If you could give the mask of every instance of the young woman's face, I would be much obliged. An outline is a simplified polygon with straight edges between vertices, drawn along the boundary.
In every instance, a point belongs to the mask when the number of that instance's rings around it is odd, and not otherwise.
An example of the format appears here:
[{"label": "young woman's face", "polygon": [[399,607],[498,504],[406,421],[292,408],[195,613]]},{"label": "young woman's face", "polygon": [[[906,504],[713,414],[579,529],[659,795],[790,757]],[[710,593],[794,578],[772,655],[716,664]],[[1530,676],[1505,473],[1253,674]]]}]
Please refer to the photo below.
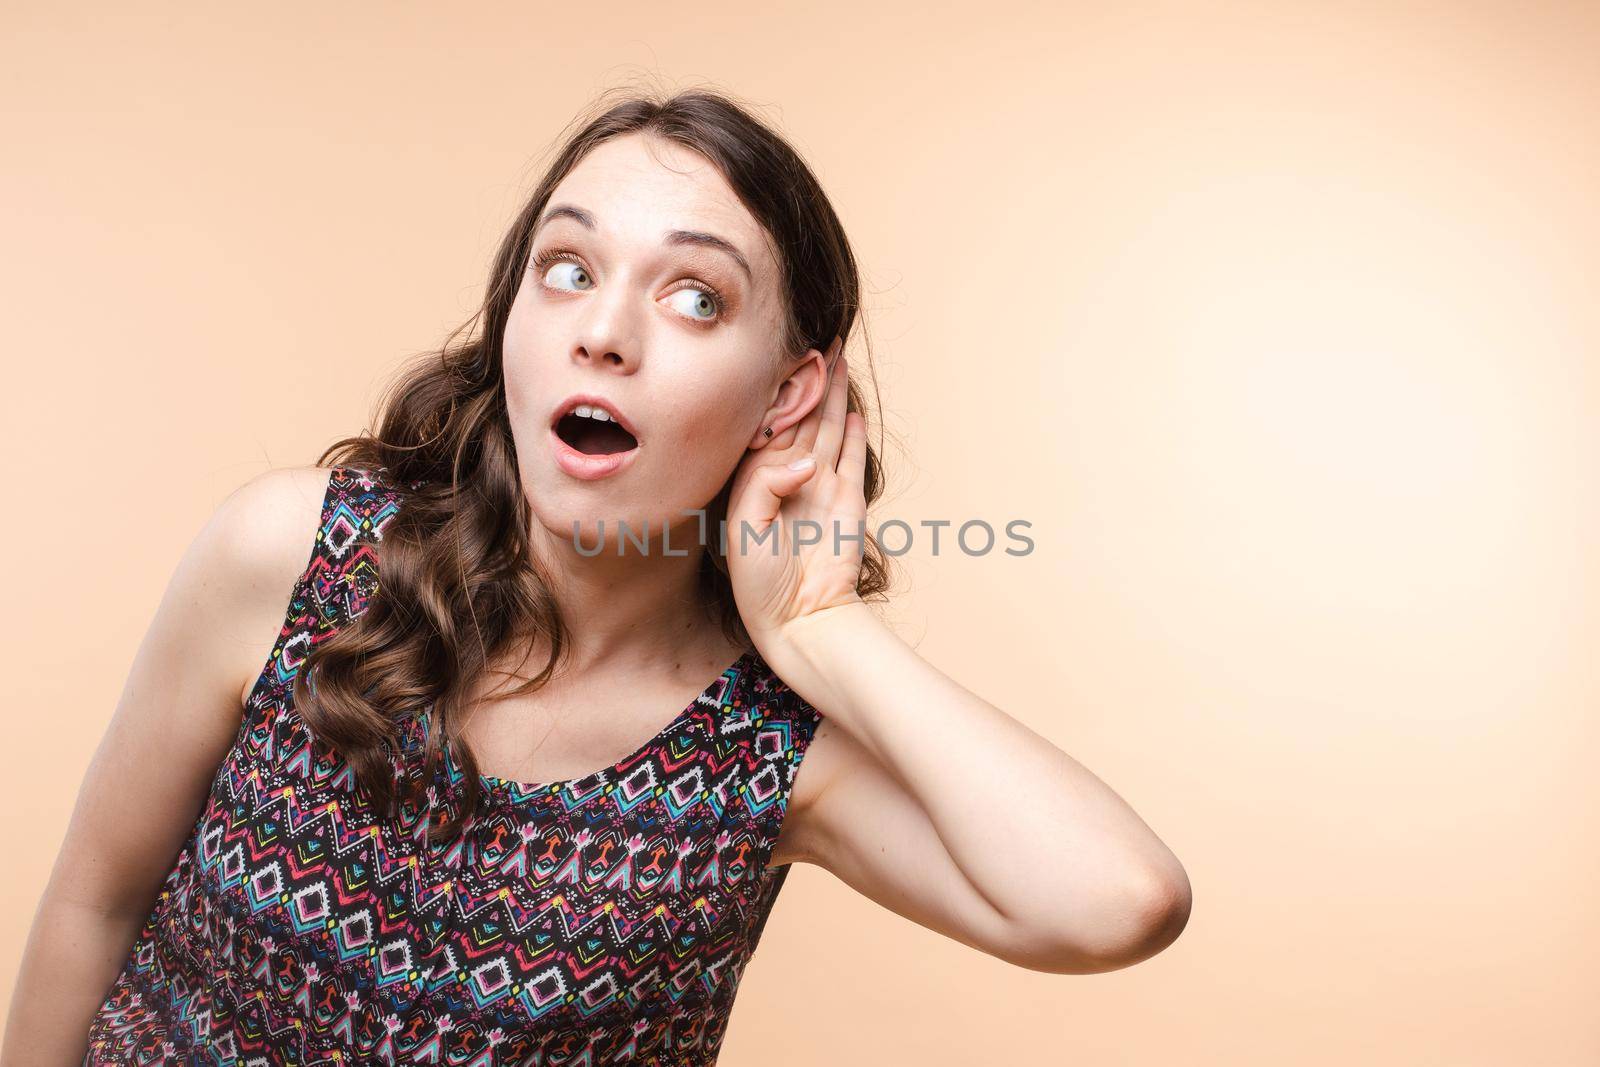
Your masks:
[{"label": "young woman's face", "polygon": [[[778,267],[763,230],[712,163],[677,144],[631,134],[605,142],[588,154],[555,188],[536,228],[504,337],[504,370],[509,414],[521,475],[535,521],[562,538],[572,538],[575,521],[589,546],[603,518],[607,555],[616,553],[618,521],[626,520],[637,536],[648,526],[654,553],[665,525],[698,530],[697,520],[681,513],[708,505],[761,433],[793,366],[782,367],[777,349],[783,312]],[[634,431],[629,436],[602,422],[565,414],[579,394],[596,397]]]}]

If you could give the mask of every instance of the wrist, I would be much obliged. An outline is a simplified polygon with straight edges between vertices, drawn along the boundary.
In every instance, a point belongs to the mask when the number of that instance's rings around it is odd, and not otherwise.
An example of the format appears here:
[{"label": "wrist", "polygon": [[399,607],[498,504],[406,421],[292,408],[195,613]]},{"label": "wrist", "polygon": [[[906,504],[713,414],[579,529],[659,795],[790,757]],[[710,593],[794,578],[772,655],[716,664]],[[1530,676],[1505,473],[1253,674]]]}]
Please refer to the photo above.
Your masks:
[{"label": "wrist", "polygon": [[757,643],[763,658],[783,682],[824,713],[839,709],[844,694],[836,691],[834,665],[848,662],[853,655],[867,652],[886,629],[885,625],[860,598],[854,599],[791,619]]}]

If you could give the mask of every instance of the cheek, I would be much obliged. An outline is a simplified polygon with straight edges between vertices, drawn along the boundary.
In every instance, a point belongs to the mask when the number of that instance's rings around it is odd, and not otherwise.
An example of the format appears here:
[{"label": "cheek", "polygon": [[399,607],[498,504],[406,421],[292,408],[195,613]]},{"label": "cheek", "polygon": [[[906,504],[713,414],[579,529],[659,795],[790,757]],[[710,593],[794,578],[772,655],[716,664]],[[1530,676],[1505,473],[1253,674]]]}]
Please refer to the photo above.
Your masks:
[{"label": "cheek", "polygon": [[658,450],[656,461],[664,464],[668,475],[714,494],[744,456],[750,441],[745,426],[760,415],[752,410],[753,398],[745,396],[743,383],[729,383],[726,388],[694,391],[679,397],[670,410],[671,431],[663,449]]},{"label": "cheek", "polygon": [[522,370],[523,365],[513,359],[508,350],[504,370],[504,384],[507,414],[514,435],[522,435],[528,428],[527,422],[531,409],[530,401],[533,394],[531,386]]},{"label": "cheek", "polygon": [[530,416],[538,417],[542,394],[537,372],[539,364],[527,342],[514,333],[508,324],[502,354],[502,371],[508,415],[514,430],[520,432],[528,427],[524,424]]},{"label": "cheek", "polygon": [[502,335],[502,365],[508,391],[512,388],[514,382],[521,383],[526,377],[526,369],[534,365],[534,338],[536,334],[527,303],[526,293],[520,290],[509,311]]}]

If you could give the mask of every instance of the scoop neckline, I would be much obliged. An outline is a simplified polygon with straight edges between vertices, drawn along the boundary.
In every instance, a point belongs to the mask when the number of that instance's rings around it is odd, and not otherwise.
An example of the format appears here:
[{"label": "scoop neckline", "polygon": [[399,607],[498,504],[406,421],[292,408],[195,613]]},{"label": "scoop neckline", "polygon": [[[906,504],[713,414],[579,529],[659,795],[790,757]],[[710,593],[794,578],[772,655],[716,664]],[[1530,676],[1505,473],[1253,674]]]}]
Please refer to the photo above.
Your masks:
[{"label": "scoop neckline", "polygon": [[597,769],[569,778],[536,783],[520,781],[499,776],[478,774],[479,782],[486,790],[499,794],[548,794],[569,790],[572,786],[605,775],[616,774],[643,754],[656,748],[670,736],[682,729],[692,718],[697,708],[720,690],[729,674],[739,671],[755,659],[757,652],[753,649],[746,649],[730,664],[719,671],[685,707],[652,736],[628,754],[607,767]]}]

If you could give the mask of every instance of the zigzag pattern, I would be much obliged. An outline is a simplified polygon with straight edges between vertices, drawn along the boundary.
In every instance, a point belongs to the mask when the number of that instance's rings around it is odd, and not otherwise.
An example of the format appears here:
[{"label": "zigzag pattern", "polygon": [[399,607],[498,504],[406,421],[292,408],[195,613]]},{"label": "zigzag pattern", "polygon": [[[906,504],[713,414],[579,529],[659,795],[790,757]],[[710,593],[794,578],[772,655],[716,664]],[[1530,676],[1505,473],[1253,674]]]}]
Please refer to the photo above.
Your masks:
[{"label": "zigzag pattern", "polygon": [[[797,771],[820,717],[750,650],[723,672],[688,708],[627,759],[584,778],[535,786],[484,776],[489,802],[457,841],[428,845],[425,830],[460,798],[465,776],[451,751],[426,791],[427,805],[402,804],[398,819],[383,819],[368,806],[347,763],[312,736],[293,707],[291,686],[309,652],[358,616],[378,590],[378,548],[405,495],[379,472],[342,467],[331,470],[312,556],[293,590],[278,641],[252,689],[236,740],[217,770],[208,800],[90,1029],[87,1065],[174,1063],[263,1067],[267,1065],[426,1064],[577,1067],[715,1064],[740,980],[790,868],[768,866]],[[430,721],[421,715],[403,725],[390,754],[395,774],[416,779]]]}]

